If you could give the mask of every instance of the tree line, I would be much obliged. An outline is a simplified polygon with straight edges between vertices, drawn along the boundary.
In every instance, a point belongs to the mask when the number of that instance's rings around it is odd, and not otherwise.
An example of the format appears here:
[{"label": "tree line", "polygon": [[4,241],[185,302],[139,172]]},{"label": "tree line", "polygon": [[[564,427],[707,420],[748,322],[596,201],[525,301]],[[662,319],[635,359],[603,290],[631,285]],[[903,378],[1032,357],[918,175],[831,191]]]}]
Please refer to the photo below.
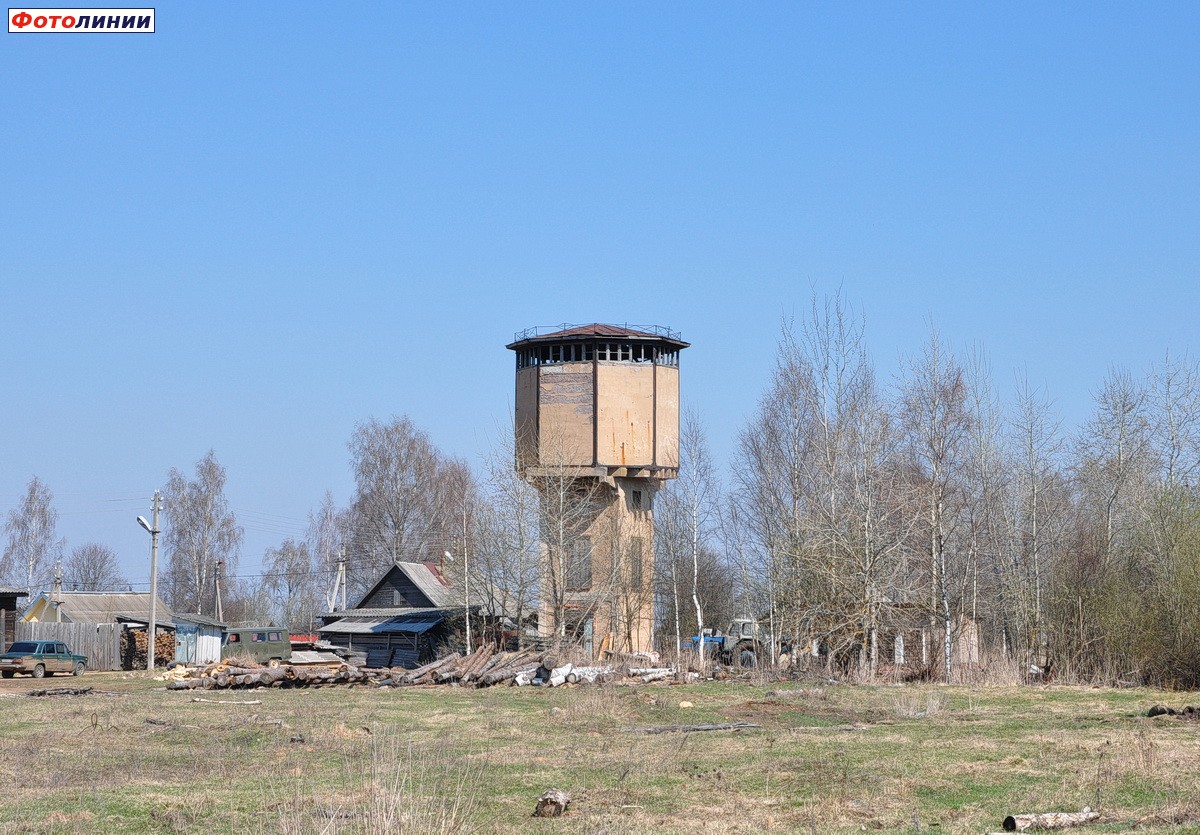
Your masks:
[{"label": "tree line", "polygon": [[[958,356],[933,330],[921,351],[904,360],[897,380],[882,382],[865,348],[864,323],[838,298],[814,300],[805,316],[784,326],[771,379],[739,441],[728,484],[700,490],[691,481],[708,470],[705,446],[694,417],[685,418],[684,458],[693,473],[668,487],[658,539],[666,578],[686,577],[696,613],[679,610],[674,587],[666,611],[684,620],[682,635],[701,625],[700,589],[708,587],[713,611],[738,609],[768,621],[775,635],[815,640],[830,665],[872,676],[896,653],[895,634],[922,635],[921,658],[929,673],[951,680],[988,661],[1088,680],[1123,680],[1192,687],[1200,683],[1200,472],[1200,367],[1190,358],[1169,355],[1140,377],[1113,367],[1097,390],[1089,420],[1072,433],[1064,429],[1047,392],[1021,377],[1008,403],[998,396],[987,358],[979,352]],[[720,583],[709,586],[694,579],[703,572],[734,580],[735,595],[719,600]],[[986,657],[964,657],[960,640],[969,629]]]},{"label": "tree line", "polygon": [[[772,376],[738,437],[726,479],[718,478],[701,416],[689,410],[682,418],[680,475],[655,497],[655,628],[660,646],[671,653],[699,631],[741,615],[756,618],[771,634],[817,650],[824,664],[870,677],[898,659],[897,635],[911,637],[906,659],[919,658],[927,674],[952,680],[982,664],[1003,662],[1081,679],[1129,680],[1176,686],[1200,685],[1200,365],[1186,356],[1169,355],[1141,375],[1114,367],[1096,389],[1089,419],[1075,430],[1064,429],[1049,392],[1020,376],[1013,396],[1002,400],[983,352],[956,353],[934,329],[893,379],[882,379],[866,348],[864,320],[840,296],[812,299],[804,315],[782,326]],[[541,584],[549,584],[551,602],[564,597],[581,558],[571,542],[590,506],[586,479],[542,479],[542,494],[516,476],[511,438],[504,438],[478,467],[445,453],[406,416],[360,423],[347,444],[356,489],[343,507],[328,492],[309,516],[307,531],[266,550],[256,577],[239,576],[243,532],[225,496],[226,472],[211,450],[189,474],[172,468],[164,488],[162,595],[174,610],[215,613],[218,577],[226,620],[265,619],[306,631],[318,614],[340,604],[330,596],[339,565],[344,567],[350,604],[395,560],[434,561],[463,592],[469,566],[472,604],[489,603],[520,618],[538,609]],[[126,585],[110,549],[92,542],[65,553],[48,487],[35,477],[7,520],[0,580],[34,589],[61,560],[65,588],[108,589]],[[984,655],[966,657],[961,639],[969,631]]]}]

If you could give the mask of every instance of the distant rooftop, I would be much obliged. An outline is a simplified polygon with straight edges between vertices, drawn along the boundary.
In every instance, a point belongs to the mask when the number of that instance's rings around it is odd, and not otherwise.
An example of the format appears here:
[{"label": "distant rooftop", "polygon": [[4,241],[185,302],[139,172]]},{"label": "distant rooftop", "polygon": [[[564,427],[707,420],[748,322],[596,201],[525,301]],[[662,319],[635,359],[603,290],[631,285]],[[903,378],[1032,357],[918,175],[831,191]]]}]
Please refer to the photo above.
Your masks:
[{"label": "distant rooftop", "polygon": [[565,323],[555,326],[534,326],[518,332],[514,336],[514,342],[506,347],[511,349],[523,344],[555,340],[577,340],[595,337],[612,337],[630,339],[646,339],[671,343],[678,347],[688,347],[688,343],[682,341],[680,332],[661,325],[640,326],[594,323],[576,325]]}]

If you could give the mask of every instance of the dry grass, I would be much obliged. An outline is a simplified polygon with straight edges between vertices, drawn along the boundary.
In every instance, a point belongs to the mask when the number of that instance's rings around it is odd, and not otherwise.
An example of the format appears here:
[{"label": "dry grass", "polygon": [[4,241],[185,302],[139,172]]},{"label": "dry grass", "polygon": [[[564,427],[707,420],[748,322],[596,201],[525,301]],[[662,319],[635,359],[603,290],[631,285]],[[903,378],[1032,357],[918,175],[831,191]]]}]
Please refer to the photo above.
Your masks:
[{"label": "dry grass", "polygon": [[[1149,704],[1186,702],[1159,692],[1056,687],[869,686],[721,683],[565,689],[335,688],[222,694],[221,699],[261,698],[261,705],[193,703],[190,693],[163,692],[146,677],[88,673],[83,682],[119,695],[35,700],[19,694],[36,683],[17,679],[0,686],[0,778],[6,787],[0,832],[90,833],[399,832],[794,832],[838,835],[864,831],[966,833],[994,831],[1008,813],[1099,806],[1107,818],[1095,831],[1162,833],[1198,831],[1195,786],[1200,784],[1200,724],[1172,718],[1144,719]],[[764,727],[744,732],[637,734],[627,728],[747,720]],[[569,816],[556,822],[529,819],[537,795],[554,785],[574,796]]]},{"label": "dry grass", "polygon": [[896,716],[908,719],[916,719],[940,716],[947,708],[948,700],[944,692],[936,690],[923,690],[903,689],[894,696],[894,711]]},{"label": "dry grass", "polygon": [[[351,832],[424,833],[455,833],[475,831],[474,820],[479,806],[482,772],[481,763],[457,757],[454,748],[444,740],[434,743],[421,743],[391,732],[374,736],[362,751],[352,753],[342,773],[340,784],[329,785],[317,779],[307,786],[302,779],[280,784],[262,800],[279,814],[258,831],[286,835],[307,835],[314,832],[335,833]],[[289,784],[291,789],[289,801],[279,802],[275,798],[288,795]]]}]

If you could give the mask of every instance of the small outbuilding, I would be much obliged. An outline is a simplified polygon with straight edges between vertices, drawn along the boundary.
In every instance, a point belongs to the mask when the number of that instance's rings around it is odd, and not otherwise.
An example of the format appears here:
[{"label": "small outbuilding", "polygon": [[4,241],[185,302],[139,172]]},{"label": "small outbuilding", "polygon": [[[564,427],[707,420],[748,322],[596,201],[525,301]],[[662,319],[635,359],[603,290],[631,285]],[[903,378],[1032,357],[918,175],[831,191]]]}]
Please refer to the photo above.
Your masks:
[{"label": "small outbuilding", "polygon": [[197,665],[218,662],[221,657],[223,635],[226,625],[218,620],[197,614],[175,614],[174,619],[176,634],[176,648],[175,661],[186,664]]}]

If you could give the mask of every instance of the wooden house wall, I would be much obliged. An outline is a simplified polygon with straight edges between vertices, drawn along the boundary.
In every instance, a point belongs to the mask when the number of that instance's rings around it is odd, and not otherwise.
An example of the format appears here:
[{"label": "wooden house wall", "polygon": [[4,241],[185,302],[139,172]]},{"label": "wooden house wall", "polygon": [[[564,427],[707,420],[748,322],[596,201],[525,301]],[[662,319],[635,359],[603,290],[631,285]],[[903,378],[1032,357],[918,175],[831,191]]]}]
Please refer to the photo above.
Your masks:
[{"label": "wooden house wall", "polygon": [[20,619],[21,612],[19,611],[4,609],[0,609],[0,631],[5,648],[15,641],[15,622]]},{"label": "wooden house wall", "polygon": [[398,568],[392,568],[386,576],[383,583],[356,608],[361,609],[408,607],[417,608],[432,608],[436,605]]},{"label": "wooden house wall", "polygon": [[323,637],[332,644],[359,652],[365,652],[367,656],[366,666],[374,668],[397,667],[414,668],[433,659],[433,646],[428,632],[420,635],[393,632],[361,634],[329,633]]}]

